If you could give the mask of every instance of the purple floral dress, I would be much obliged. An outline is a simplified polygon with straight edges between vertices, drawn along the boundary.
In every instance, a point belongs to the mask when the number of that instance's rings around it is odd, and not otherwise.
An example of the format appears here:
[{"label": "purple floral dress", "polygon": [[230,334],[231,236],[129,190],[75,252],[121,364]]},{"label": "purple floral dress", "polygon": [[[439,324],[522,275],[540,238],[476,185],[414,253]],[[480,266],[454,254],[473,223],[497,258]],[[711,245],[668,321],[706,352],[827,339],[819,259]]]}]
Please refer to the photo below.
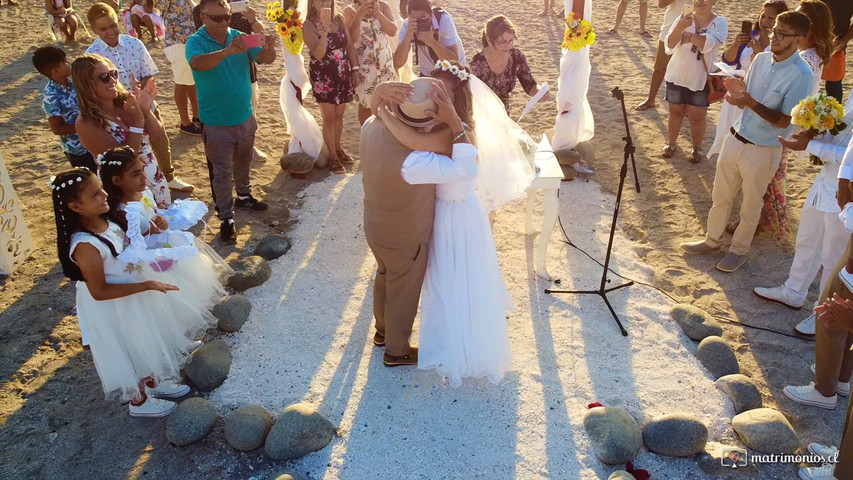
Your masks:
[{"label": "purple floral dress", "polygon": [[[150,145],[150,140],[146,131],[142,137],[141,146],[138,154],[143,163],[143,169],[148,180],[148,187],[152,192],[158,207],[164,209],[168,207],[171,203],[170,191],[165,177],[159,167],[156,158]],[[108,132],[120,145],[124,145],[129,132],[115,122],[108,120]]]},{"label": "purple floral dress", "polygon": [[343,24],[336,19],[338,27],[337,32],[329,32],[327,36],[327,47],[325,55],[322,59],[316,59],[310,55],[309,72],[313,95],[318,103],[328,103],[337,105],[352,102],[354,93],[350,63],[347,54],[347,41]]}]

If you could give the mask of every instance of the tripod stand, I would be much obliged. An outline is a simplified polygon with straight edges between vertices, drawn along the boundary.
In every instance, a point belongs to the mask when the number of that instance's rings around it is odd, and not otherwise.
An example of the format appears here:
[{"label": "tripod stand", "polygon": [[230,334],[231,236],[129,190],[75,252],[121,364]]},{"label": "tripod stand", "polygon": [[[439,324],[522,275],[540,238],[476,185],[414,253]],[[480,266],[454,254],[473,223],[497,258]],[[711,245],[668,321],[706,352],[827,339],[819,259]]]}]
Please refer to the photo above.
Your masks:
[{"label": "tripod stand", "polygon": [[623,92],[617,86],[611,91],[612,96],[621,102],[622,111],[626,134],[623,138],[625,142],[623,163],[620,172],[620,178],[612,221],[599,290],[559,290],[545,289],[545,293],[552,294],[560,293],[575,294],[594,294],[600,296],[604,301],[617,324],[623,336],[627,336],[628,334],[606,295],[609,292],[633,285],[633,281],[613,287],[605,288],[608,281],[607,277],[620,205],[628,167],[628,160],[630,156],[634,177],[635,189],[639,194],[640,188],[634,157],[635,148],[633,144],[628,122],[627,111],[625,105]]}]

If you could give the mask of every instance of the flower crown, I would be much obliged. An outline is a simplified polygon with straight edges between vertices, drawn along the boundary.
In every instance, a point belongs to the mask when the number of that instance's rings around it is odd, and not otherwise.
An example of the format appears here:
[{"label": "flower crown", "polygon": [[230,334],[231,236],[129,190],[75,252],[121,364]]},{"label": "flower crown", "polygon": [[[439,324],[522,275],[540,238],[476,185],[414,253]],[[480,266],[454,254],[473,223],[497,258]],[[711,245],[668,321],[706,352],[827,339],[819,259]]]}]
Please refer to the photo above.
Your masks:
[{"label": "flower crown", "polygon": [[459,80],[463,82],[467,81],[471,75],[467,70],[458,67],[452,64],[447,60],[439,60],[435,65],[434,69],[439,69],[443,71],[449,71],[452,75],[456,76]]},{"label": "flower crown", "polygon": [[[62,189],[75,183],[82,183],[83,179],[80,175],[75,178],[69,179],[59,184],[55,183],[57,176],[51,176],[49,180],[49,184],[52,190],[57,191]],[[76,167],[75,170],[89,170],[84,167]]]}]

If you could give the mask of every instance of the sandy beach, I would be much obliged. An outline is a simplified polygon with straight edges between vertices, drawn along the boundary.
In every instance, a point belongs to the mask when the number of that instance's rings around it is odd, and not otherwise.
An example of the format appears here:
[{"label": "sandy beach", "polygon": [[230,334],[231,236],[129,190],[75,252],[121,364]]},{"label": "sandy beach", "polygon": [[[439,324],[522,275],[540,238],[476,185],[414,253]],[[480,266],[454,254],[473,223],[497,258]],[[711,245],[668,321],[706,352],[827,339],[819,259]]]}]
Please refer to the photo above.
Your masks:
[{"label": "sandy beach", "polygon": [[[803,162],[788,164],[788,206],[792,232],[780,239],[764,233],[756,237],[747,264],[732,275],[715,270],[716,256],[684,257],[677,244],[704,233],[714,176],[714,159],[697,165],[687,162],[686,125],[675,158],[660,159],[668,114],[661,90],[656,111],[628,112],[642,192],[625,187],[614,251],[614,271],[641,283],[610,296],[630,335],[623,339],[603,303],[596,296],[549,296],[542,291],[555,285],[534,276],[531,266],[538,235],[524,236],[524,204],[511,204],[497,214],[494,230],[501,267],[517,308],[509,317],[514,367],[497,387],[475,379],[454,390],[429,371],[385,368],[369,339],[372,334],[370,277],[375,266],[364,241],[361,223],[361,180],[357,163],[345,177],[317,169],[304,179],[293,179],[277,165],[287,136],[277,97],[283,63],[261,67],[258,144],[271,158],[252,173],[255,191],[272,205],[265,213],[238,211],[239,241],[228,247],[215,238],[219,222],[211,216],[212,231],[195,230],[223,256],[250,255],[258,241],[270,232],[291,236],[294,249],[273,263],[273,279],[246,294],[254,305],[249,321],[238,334],[210,334],[230,344],[234,358],[229,379],[208,397],[222,415],[240,405],[259,404],[276,414],[293,402],[308,402],[339,427],[338,436],[324,449],[290,464],[271,460],[260,450],[241,454],[226,444],[221,423],[202,441],[183,448],[167,443],[164,420],[133,419],[117,401],[105,401],[89,351],[82,348],[74,308],[74,284],[63,277],[56,256],[54,222],[47,184],[49,175],[68,166],[57,139],[50,132],[40,104],[45,79],[32,68],[32,51],[50,41],[42,4],[22,2],[22,7],[0,7],[0,21],[8,39],[0,49],[0,151],[11,176],[36,248],[30,259],[0,283],[0,478],[271,478],[288,468],[312,479],[433,478],[605,478],[618,467],[602,464],[594,455],[580,423],[589,401],[626,407],[640,422],[677,410],[699,415],[709,428],[709,448],[741,445],[731,428],[732,406],[693,355],[696,347],[668,316],[675,301],[694,304],[717,316],[745,374],[758,382],[765,405],[785,413],[803,443],[839,444],[847,401],[830,411],[800,406],[784,397],[783,386],[808,384],[814,343],[792,336],[792,327],[806,316],[818,294],[815,281],[804,309],[798,312],[755,298],[752,287],[780,285],[787,277],[800,210],[818,168]],[[631,2],[618,36],[603,33],[612,25],[616,2],[595,2],[592,22],[600,33],[591,51],[590,101],[595,119],[595,137],[582,149],[595,173],[561,184],[560,218],[568,239],[596,259],[603,260],[622,156],[624,130],[620,104],[609,95],[614,86],[624,90],[629,108],[646,97],[662,11],[651,1],[647,26],[654,39],[637,35],[636,2]],[[537,81],[557,85],[563,26],[560,18],[539,19],[541,4],[512,0],[444,2],[471,58],[480,48],[480,29],[490,16],[504,12],[519,26],[520,43]],[[197,186],[192,196],[212,204],[201,138],[179,134],[171,74],[160,42],[148,46],[161,72],[157,77],[158,94],[179,177]],[[549,239],[548,269],[567,288],[597,288],[601,267],[568,244],[559,227]],[[708,478],[691,459],[664,458],[643,449],[634,462],[657,478]],[[719,1],[715,9],[733,25],[754,18],[761,1]],[[520,123],[535,138],[554,126],[554,106],[540,105]],[[761,465],[751,478],[796,478],[796,464]],[[357,110],[351,106],[345,116],[344,148],[358,152]],[[705,146],[711,146],[719,104],[711,107]],[[66,48],[70,60],[83,53],[91,37]],[[519,116],[527,97],[517,93],[511,100],[513,116]],[[316,104],[310,94],[305,105],[319,118]],[[74,4],[83,13],[91,0]]]}]

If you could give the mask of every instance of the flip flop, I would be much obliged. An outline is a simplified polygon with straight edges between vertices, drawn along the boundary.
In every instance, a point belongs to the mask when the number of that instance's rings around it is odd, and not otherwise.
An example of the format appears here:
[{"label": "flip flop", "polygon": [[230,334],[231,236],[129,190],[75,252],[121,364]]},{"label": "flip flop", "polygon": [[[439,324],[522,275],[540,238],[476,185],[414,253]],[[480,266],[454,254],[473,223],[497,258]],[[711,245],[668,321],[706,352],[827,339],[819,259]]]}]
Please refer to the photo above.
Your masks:
[{"label": "flip flop", "polygon": [[640,111],[640,112],[656,108],[656,104],[651,104],[651,105],[646,102],[642,103],[634,106],[633,109],[636,111]]},{"label": "flip flop", "polygon": [[644,37],[648,37],[650,38],[652,37],[651,33],[646,30],[642,30],[644,31],[640,31],[639,34]]},{"label": "flip flop", "polygon": [[608,34],[613,34],[618,35],[619,33],[616,28],[612,28],[607,31]]}]

